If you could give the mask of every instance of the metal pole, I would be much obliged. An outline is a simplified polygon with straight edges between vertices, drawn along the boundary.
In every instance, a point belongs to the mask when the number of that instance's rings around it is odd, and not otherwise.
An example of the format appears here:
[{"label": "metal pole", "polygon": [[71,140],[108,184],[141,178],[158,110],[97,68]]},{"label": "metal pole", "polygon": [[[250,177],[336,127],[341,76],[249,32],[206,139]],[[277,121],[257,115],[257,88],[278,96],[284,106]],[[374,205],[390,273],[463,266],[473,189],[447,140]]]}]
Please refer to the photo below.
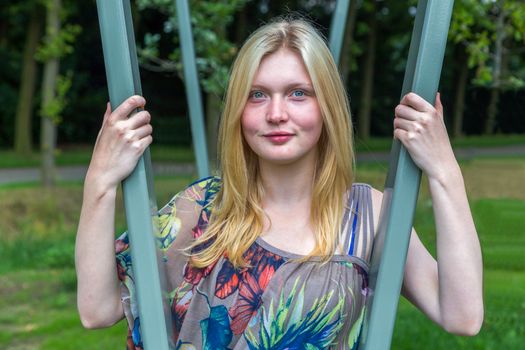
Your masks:
[{"label": "metal pole", "polygon": [[350,2],[350,0],[337,0],[332,19],[330,31],[329,42],[329,46],[335,61],[336,65],[339,65],[346,24],[347,18]]},{"label": "metal pole", "polygon": [[195,55],[191,25],[189,8],[187,0],[176,0],[176,6],[183,63],[187,101],[190,112],[190,116],[193,144],[196,157],[198,174],[199,178],[203,178],[210,175],[208,160],[208,155],[206,143],[206,136],[204,132],[204,120],[202,107],[201,94],[197,72]]},{"label": "metal pole", "polygon": [[[164,350],[170,349],[171,335],[171,316],[161,292],[165,275],[159,270],[163,265],[158,260],[158,252],[155,240],[155,235],[159,229],[153,224],[152,216],[156,216],[157,210],[154,194],[149,149],[146,150],[134,170],[128,178],[123,181],[123,192],[128,230],[131,246],[133,267],[140,319],[140,326],[144,349],[151,350]],[[113,110],[126,99],[135,94],[141,94],[141,88],[129,0],[97,0],[97,6],[110,101]]]},{"label": "metal pole", "polygon": [[[364,350],[385,350],[390,348],[397,308],[412,225],[420,183],[421,173],[399,141],[394,140],[391,153],[389,170],[386,181],[378,231],[373,248],[370,278],[371,297],[367,306],[367,319],[361,341]],[[419,0],[402,91],[402,96],[411,91],[417,93],[430,103],[434,104],[442,67],[453,5],[453,0]]]}]

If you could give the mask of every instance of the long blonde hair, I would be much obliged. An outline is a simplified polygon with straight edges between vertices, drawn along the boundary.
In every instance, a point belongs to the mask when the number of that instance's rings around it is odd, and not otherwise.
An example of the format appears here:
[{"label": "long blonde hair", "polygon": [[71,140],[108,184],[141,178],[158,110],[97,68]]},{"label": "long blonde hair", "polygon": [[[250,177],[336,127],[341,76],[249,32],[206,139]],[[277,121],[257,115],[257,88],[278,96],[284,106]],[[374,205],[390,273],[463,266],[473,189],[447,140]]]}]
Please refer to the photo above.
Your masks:
[{"label": "long blonde hair", "polygon": [[323,118],[323,127],[318,148],[318,158],[313,188],[310,218],[315,231],[316,247],[307,257],[320,255],[325,262],[332,257],[340,241],[340,229],[345,203],[345,194],[352,184],[354,160],[349,104],[343,84],[331,54],[324,40],[314,27],[303,19],[289,19],[281,18],[258,29],[250,36],[242,47],[233,65],[226,95],[224,108],[219,128],[219,155],[222,183],[221,189],[214,200],[209,226],[190,248],[206,243],[206,249],[193,253],[190,260],[193,266],[204,267],[212,264],[225,254],[235,267],[246,266],[243,255],[262,232],[265,213],[260,205],[264,191],[260,180],[257,157],[244,140],[241,127],[241,117],[255,75],[262,59],[282,48],[293,50],[301,56],[311,79]]}]

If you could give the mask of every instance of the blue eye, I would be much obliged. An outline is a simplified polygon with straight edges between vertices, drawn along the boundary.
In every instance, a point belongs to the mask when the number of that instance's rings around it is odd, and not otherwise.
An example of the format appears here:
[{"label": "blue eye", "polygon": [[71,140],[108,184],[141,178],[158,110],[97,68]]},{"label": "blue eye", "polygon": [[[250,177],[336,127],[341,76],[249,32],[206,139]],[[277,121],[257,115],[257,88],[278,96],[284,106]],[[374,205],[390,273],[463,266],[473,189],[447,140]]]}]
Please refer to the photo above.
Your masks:
[{"label": "blue eye", "polygon": [[305,92],[301,90],[294,90],[292,93],[293,96],[296,97],[303,97],[305,96]]},{"label": "blue eye", "polygon": [[264,94],[260,91],[255,91],[251,93],[251,97],[257,99],[263,98],[264,96]]}]

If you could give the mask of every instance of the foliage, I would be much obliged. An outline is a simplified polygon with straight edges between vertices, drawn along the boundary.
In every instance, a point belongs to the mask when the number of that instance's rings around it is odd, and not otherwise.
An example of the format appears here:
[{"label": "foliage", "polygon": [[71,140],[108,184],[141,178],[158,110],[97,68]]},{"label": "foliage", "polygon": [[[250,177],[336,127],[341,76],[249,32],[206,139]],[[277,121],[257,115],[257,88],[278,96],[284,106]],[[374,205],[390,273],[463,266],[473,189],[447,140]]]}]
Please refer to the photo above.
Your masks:
[{"label": "foliage", "polygon": [[[227,28],[233,21],[235,12],[245,5],[249,0],[222,1],[195,1],[190,1],[191,21],[195,47],[197,68],[201,84],[206,92],[222,95],[226,83],[231,62],[237,51],[235,46],[227,37]],[[145,33],[143,46],[138,48],[141,63],[143,67],[157,71],[176,72],[182,77],[181,50],[179,46],[178,23],[175,2],[167,0],[137,0],[139,10],[150,9],[156,9],[167,16],[163,29],[163,33]],[[171,36],[174,46],[165,58],[160,57],[159,43],[162,34]]]},{"label": "foliage", "polygon": [[67,104],[66,94],[71,89],[73,74],[71,70],[65,76],[60,74],[57,78],[56,87],[56,96],[50,101],[46,104],[43,104],[41,110],[41,115],[44,117],[50,118],[55,124],[59,124],[62,120],[61,115],[63,111]]},{"label": "foliage", "polygon": [[[148,107],[153,117],[155,143],[189,146],[191,138],[183,86],[177,74],[182,75],[174,0],[137,0],[131,2],[135,10],[133,17],[143,68],[141,72],[143,92],[148,98]],[[201,79],[205,91],[221,96],[226,80],[228,67],[240,41],[260,24],[274,16],[298,10],[319,25],[323,33],[327,36],[334,0],[307,1],[303,0],[269,1],[265,0],[203,1],[191,0],[193,30]],[[94,144],[107,98],[106,82],[95,2],[63,0],[66,11],[63,27],[79,26],[84,29],[72,40],[69,34],[62,37],[63,43],[51,45],[59,48],[66,43],[75,51],[61,58],[61,72],[75,72],[67,97],[69,101],[62,109],[62,121],[58,126],[58,143],[62,148],[78,142]],[[464,130],[467,135],[481,133],[479,117],[485,113],[493,63],[494,23],[495,12],[487,10],[496,6],[495,1],[456,0],[447,55],[440,86],[446,110],[451,110],[456,78],[456,58],[451,49],[463,46],[470,50],[471,73],[486,83],[475,85],[470,81],[466,92]],[[374,80],[372,136],[391,136],[391,115],[399,96],[412,28],[415,0],[405,1],[375,1],[378,8],[378,42]],[[13,143],[13,130],[22,66],[22,53],[31,9],[50,0],[0,1],[0,58],[2,65],[0,72],[0,147],[10,147]],[[498,109],[498,125],[504,133],[525,132],[525,127],[521,121],[525,98],[525,88],[518,91],[507,89],[519,87],[525,76],[523,41],[524,26],[523,1],[505,0],[505,6],[509,6],[507,21],[514,28],[504,41],[508,71],[503,76],[504,89]],[[372,2],[359,0],[354,41],[352,45],[352,72],[347,82],[353,113],[359,109],[358,93],[362,88],[361,75],[358,71],[362,66],[362,51],[366,44],[367,21],[369,13],[361,8]],[[33,110],[40,108],[41,87],[37,86]],[[32,122],[32,138],[38,139],[40,123]],[[172,74],[157,73],[160,69]]]},{"label": "foliage", "polygon": [[503,10],[504,22],[504,44],[508,55],[515,59],[520,56],[516,54],[511,55],[515,45],[521,47],[525,42],[525,2],[518,0],[492,1],[461,0],[456,2],[449,32],[449,37],[453,42],[464,46],[468,55],[468,63],[470,68],[476,68],[476,74],[473,82],[480,86],[500,86],[511,89],[517,89],[525,86],[525,72],[516,68],[520,64],[513,64],[513,70],[508,71],[507,76],[501,77],[499,82],[494,81],[493,70],[494,54],[494,44],[497,33],[496,18]]},{"label": "foliage", "polygon": [[[45,36],[42,44],[37,51],[35,58],[40,62],[45,63],[54,60],[59,60],[68,55],[74,53],[74,44],[77,37],[83,29],[77,24],[67,24],[58,31],[48,23]],[[69,71],[66,75],[58,75],[56,82],[54,98],[42,104],[40,113],[42,117],[50,118],[55,125],[60,123],[61,119],[61,115],[67,103],[66,96],[71,87],[72,83],[73,71]],[[53,9],[53,1],[47,0],[44,3],[48,11],[59,11],[60,22],[66,21],[72,10],[66,6],[62,6],[57,9]]]},{"label": "foliage", "polygon": [[68,24],[57,33],[48,33],[45,38],[43,43],[37,52],[35,58],[42,63],[52,59],[59,59],[69,54],[73,53],[74,49],[73,45],[77,37],[81,32],[81,27],[77,25]]}]

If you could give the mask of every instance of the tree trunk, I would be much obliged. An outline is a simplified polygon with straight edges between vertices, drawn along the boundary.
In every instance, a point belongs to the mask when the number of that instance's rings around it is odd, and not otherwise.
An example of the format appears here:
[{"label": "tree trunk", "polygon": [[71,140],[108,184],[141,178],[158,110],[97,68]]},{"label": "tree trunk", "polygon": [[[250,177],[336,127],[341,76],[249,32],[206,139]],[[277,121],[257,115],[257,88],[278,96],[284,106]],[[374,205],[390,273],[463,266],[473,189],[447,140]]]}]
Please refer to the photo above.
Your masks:
[{"label": "tree trunk", "polygon": [[372,97],[373,93],[374,68],[376,49],[376,42],[377,38],[376,31],[377,24],[375,11],[371,11],[369,23],[368,44],[366,53],[364,59],[364,66],[362,82],[362,87],[360,101],[360,106],[357,119],[358,125],[358,136],[364,140],[368,139],[370,135]]},{"label": "tree trunk", "polygon": [[15,123],[15,128],[14,149],[17,154],[26,155],[30,153],[32,149],[32,137],[31,126],[33,99],[36,83],[37,63],[34,57],[37,49],[41,33],[41,19],[39,15],[39,9],[36,5],[32,12],[28,27],[23,59],[23,64],[17,109]]},{"label": "tree trunk", "polygon": [[340,61],[339,67],[343,78],[345,82],[348,81],[352,63],[352,46],[354,38],[354,31],[357,14],[357,1],[351,1],[346,25],[345,30],[343,46]]},{"label": "tree trunk", "polygon": [[218,163],[217,159],[218,154],[217,153],[218,129],[220,114],[222,107],[222,101],[216,94],[212,93],[207,93],[206,112],[206,118],[207,140],[207,145],[210,168],[210,170],[212,173],[217,169]]},{"label": "tree trunk", "polygon": [[463,118],[465,102],[465,94],[467,85],[468,75],[468,57],[465,51],[465,47],[461,44],[459,44],[458,49],[460,51],[458,55],[459,63],[458,65],[459,67],[458,77],[456,86],[454,107],[453,118],[453,128],[452,133],[453,137],[461,137],[463,134],[462,130],[463,122]]},{"label": "tree trunk", "polygon": [[487,116],[484,130],[484,134],[493,134],[496,120],[501,84],[501,70],[502,66],[503,44],[505,37],[505,32],[504,23],[505,19],[504,2],[503,0],[499,0],[498,5],[499,11],[496,24],[496,34],[494,58],[493,81],[490,97],[490,101],[487,110]]},{"label": "tree trunk", "polygon": [[[58,116],[52,116],[42,113],[41,124],[41,179],[42,185],[49,188],[54,186],[55,182],[55,171],[56,127],[56,121],[53,119]],[[51,58],[45,62],[42,89],[42,111],[45,111],[47,106],[55,100],[57,79],[59,71],[59,58]],[[46,37],[50,40],[59,34],[60,29],[60,20],[59,15],[61,7],[60,0],[52,0],[47,9]]]}]

